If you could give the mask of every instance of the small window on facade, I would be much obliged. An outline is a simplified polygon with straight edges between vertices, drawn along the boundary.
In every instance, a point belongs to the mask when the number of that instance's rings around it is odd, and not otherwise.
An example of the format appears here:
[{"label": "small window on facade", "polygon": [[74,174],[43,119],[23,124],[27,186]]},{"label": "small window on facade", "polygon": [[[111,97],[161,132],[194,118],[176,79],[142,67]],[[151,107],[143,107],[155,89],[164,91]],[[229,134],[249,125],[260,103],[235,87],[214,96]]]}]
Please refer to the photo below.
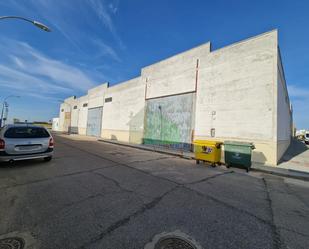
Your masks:
[{"label": "small window on facade", "polygon": [[108,97],[110,98],[105,98],[105,103],[112,102],[112,97]]},{"label": "small window on facade", "polygon": [[85,103],[84,102],[83,107],[87,107],[88,105],[89,104]]},{"label": "small window on facade", "polygon": [[74,106],[73,109],[77,109],[77,106]]},{"label": "small window on facade", "polygon": [[61,112],[64,112],[64,109],[61,109]]}]

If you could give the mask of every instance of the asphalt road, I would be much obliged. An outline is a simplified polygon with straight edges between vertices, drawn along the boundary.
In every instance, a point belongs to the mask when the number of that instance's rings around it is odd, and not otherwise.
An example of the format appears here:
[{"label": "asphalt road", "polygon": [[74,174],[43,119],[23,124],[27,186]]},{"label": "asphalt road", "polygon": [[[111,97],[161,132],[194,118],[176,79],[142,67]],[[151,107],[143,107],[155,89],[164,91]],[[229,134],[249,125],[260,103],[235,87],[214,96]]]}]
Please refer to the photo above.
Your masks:
[{"label": "asphalt road", "polygon": [[301,181],[252,172],[248,174],[243,170],[231,168],[228,170],[223,167],[214,168],[203,165],[197,166],[194,161],[161,154],[94,141],[76,138],[56,136],[55,158],[50,162],[34,161],[16,163],[12,168],[5,164],[0,166],[0,239],[12,236],[22,237],[26,242],[27,248],[65,248],[132,249],[151,248],[162,235],[175,234],[197,244],[197,248],[212,249],[222,248],[253,249],[284,248],[309,249],[309,183]]}]

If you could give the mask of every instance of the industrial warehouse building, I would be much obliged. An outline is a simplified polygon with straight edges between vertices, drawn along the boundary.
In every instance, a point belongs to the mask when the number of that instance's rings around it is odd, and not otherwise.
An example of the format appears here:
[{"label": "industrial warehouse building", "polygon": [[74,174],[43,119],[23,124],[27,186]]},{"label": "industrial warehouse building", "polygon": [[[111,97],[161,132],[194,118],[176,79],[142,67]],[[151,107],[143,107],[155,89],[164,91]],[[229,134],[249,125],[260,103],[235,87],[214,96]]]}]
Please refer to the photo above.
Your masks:
[{"label": "industrial warehouse building", "polygon": [[183,150],[191,150],[194,139],[227,140],[246,141],[253,142],[256,147],[253,153],[253,161],[272,165],[276,165],[290,144],[292,128],[292,110],[287,90],[278,44],[278,32],[276,30],[212,51],[211,44],[207,43],[154,64],[143,68],[139,77],[110,87],[105,83],[89,90],[87,95],[79,98],[71,97],[65,100],[60,107],[59,126],[61,131],[71,131],[80,134],[133,143],[166,146]]}]

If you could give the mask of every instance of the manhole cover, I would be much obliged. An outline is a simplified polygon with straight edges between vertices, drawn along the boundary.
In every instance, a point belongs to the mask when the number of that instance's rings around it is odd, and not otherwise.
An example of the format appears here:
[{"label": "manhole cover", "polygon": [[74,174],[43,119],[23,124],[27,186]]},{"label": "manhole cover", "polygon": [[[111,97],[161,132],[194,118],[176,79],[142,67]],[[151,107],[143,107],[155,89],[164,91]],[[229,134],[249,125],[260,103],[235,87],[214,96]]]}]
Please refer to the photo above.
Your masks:
[{"label": "manhole cover", "polygon": [[156,244],[154,249],[196,249],[196,247],[192,245],[192,244],[185,240],[178,238],[174,238],[170,237],[172,238],[166,238],[159,240]]},{"label": "manhole cover", "polygon": [[0,239],[0,249],[23,249],[25,244],[23,239],[16,237],[12,237],[10,238]]},{"label": "manhole cover", "polygon": [[171,232],[163,232],[159,234],[155,235],[151,241],[145,245],[144,249],[202,249],[202,246],[194,239],[190,236],[178,230]]}]

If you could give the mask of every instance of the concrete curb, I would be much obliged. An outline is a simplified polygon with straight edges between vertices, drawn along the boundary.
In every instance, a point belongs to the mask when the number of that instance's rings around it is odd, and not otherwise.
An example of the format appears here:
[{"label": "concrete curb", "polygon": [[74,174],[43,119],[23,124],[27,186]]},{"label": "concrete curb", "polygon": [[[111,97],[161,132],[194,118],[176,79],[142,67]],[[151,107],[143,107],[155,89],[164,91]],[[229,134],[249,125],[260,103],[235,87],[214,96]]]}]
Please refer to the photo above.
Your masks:
[{"label": "concrete curb", "polygon": [[284,177],[296,179],[305,181],[309,181],[309,173],[301,171],[289,169],[279,168],[280,167],[266,166],[256,166],[252,165],[254,166],[250,169],[253,171],[257,171],[260,172],[274,175]]},{"label": "concrete curb", "polygon": [[162,149],[155,147],[147,147],[145,146],[132,144],[115,141],[102,139],[99,139],[96,141],[108,143],[112,144],[117,145],[139,149],[147,151],[155,152],[168,155],[181,157],[187,159],[193,159],[194,157],[190,155],[192,153],[184,152],[180,152],[168,150]]},{"label": "concrete curb", "polygon": [[[253,164],[251,168],[252,171],[260,172],[278,176],[296,179],[305,181],[309,181],[309,173],[304,172],[295,170],[279,168],[279,167],[260,165]],[[115,141],[102,139],[98,139],[97,141],[117,145],[148,151],[160,153],[168,155],[180,157],[186,159],[190,159],[191,161],[195,157],[191,154],[193,153],[180,152],[168,150],[160,149],[156,147],[149,147],[149,148],[145,146],[126,143]]]}]

